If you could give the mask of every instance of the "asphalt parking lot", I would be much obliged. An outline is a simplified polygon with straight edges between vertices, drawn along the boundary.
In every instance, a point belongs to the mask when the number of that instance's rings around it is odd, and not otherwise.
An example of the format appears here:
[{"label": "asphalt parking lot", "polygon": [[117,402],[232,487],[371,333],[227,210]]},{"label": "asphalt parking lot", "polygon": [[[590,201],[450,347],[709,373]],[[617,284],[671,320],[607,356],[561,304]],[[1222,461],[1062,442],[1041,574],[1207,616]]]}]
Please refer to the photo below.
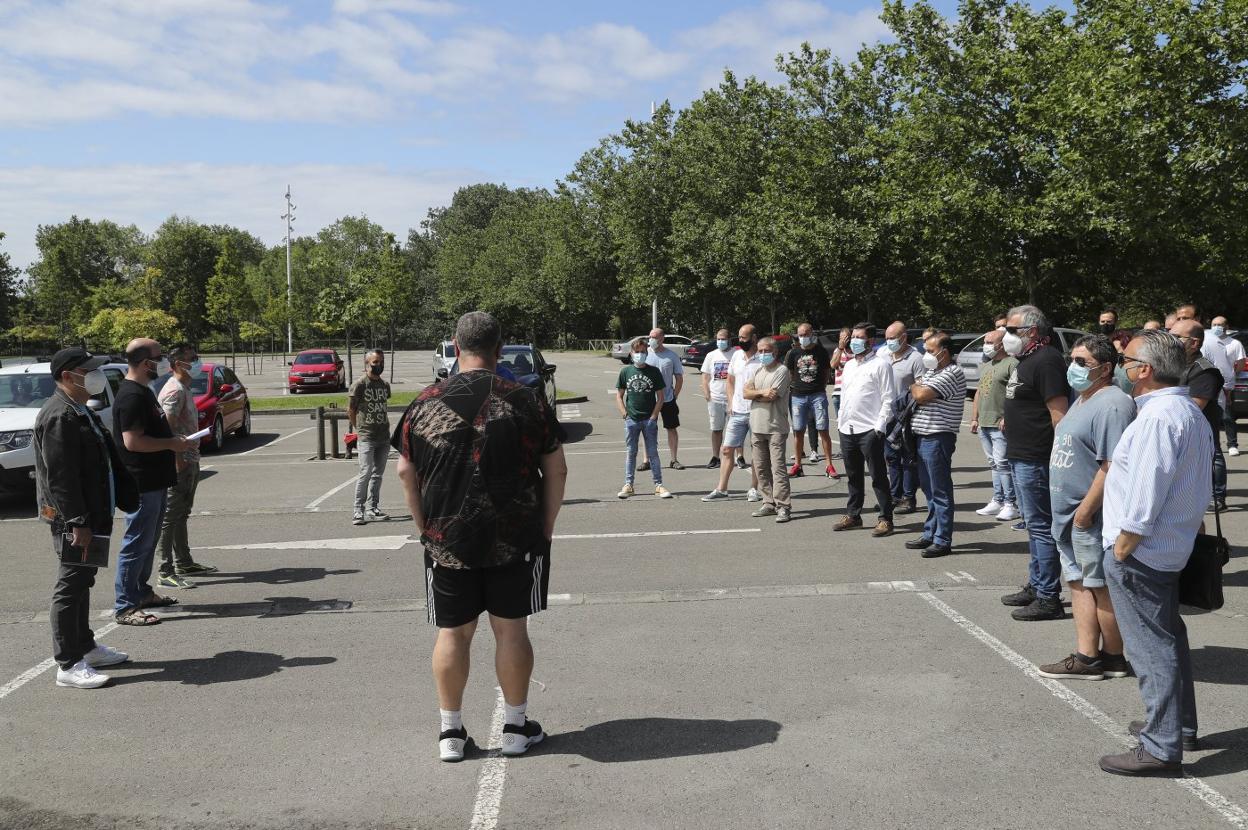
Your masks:
[{"label": "asphalt parking lot", "polygon": [[978,440],[963,432],[955,457],[958,509],[954,556],[927,561],[901,547],[921,526],[920,514],[900,518],[898,534],[878,541],[864,531],[829,533],[844,506],[845,485],[813,474],[795,481],[794,522],[753,519],[743,496],[749,473],[734,473],[731,501],[701,503],[713,483],[705,412],[692,373],[683,398],[682,471],[663,471],[676,499],[616,499],[624,462],[618,418],[608,395],[620,364],[603,357],[556,354],[561,387],[589,394],[589,402],[559,407],[569,435],[570,484],[554,548],[550,610],[530,620],[537,656],[530,710],[551,736],[522,759],[498,758],[490,635],[481,630],[464,709],[465,726],[481,748],[457,766],[436,757],[437,704],[427,662],[434,632],[425,622],[420,552],[391,466],[382,495],[391,520],[356,528],[350,522],[354,461],[310,461],[316,443],[306,415],[256,416],[254,434],[206,457],[191,532],[196,558],[220,567],[153,628],[110,627],[112,570],[102,571],[93,595],[102,641],[131,653],[134,662],[110,670],[115,685],[93,693],[54,688],[47,616],[55,563],[27,498],[0,498],[0,828],[330,828],[1123,827],[1248,828],[1248,561],[1248,459],[1231,459],[1227,533],[1235,547],[1221,612],[1188,615],[1204,749],[1187,757],[1188,779],[1127,780],[1100,773],[1096,758],[1127,744],[1125,725],[1143,711],[1134,679],[1066,683],[1039,678],[1030,667],[1073,650],[1072,622],[1016,623],[997,599],[1026,579],[1026,536],[973,512],[990,494]]}]

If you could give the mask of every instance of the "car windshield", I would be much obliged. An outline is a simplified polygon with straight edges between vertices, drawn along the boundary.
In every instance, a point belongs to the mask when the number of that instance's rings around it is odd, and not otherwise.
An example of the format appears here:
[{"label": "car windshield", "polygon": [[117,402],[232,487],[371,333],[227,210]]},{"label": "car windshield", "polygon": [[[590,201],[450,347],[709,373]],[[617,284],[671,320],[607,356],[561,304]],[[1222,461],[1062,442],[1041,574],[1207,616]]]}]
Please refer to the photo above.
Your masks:
[{"label": "car windshield", "polygon": [[504,363],[514,373],[518,375],[528,374],[532,374],[534,370],[534,359],[530,350],[526,349],[525,350],[509,351],[505,350],[503,354],[500,362]]},{"label": "car windshield", "polygon": [[[191,375],[191,388],[193,396],[199,396],[205,394],[208,388],[208,375],[205,370],[201,369]],[[173,375],[170,373],[160,377],[149,386],[155,394],[159,395],[161,389],[169,382]]]},{"label": "car windshield", "polygon": [[442,356],[448,358],[452,358],[456,357],[455,345],[451,344],[445,344],[442,348]]},{"label": "car windshield", "polygon": [[43,404],[55,391],[55,383],[49,373],[11,375],[0,379],[0,408],[40,408]]},{"label": "car windshield", "polygon": [[329,353],[305,353],[297,356],[294,361],[294,365],[319,365],[330,364],[334,361]]}]

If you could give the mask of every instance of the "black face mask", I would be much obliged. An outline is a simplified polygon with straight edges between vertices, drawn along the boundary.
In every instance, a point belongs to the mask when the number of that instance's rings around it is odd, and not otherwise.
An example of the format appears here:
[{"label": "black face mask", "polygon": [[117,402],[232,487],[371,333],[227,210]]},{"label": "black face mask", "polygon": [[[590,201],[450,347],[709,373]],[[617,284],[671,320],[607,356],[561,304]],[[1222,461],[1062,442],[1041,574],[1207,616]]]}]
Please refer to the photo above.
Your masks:
[{"label": "black face mask", "polygon": [[381,375],[384,370],[384,365],[378,364],[373,364],[369,366],[369,372],[374,375],[377,376]]},{"label": "black face mask", "polygon": [[1101,323],[1100,326],[1101,329],[1104,334],[1109,335],[1113,333],[1116,329],[1116,325],[1111,323]]},{"label": "black face mask", "polygon": [[742,338],[738,340],[738,345],[743,349],[748,351],[752,347],[754,343],[754,338]]}]

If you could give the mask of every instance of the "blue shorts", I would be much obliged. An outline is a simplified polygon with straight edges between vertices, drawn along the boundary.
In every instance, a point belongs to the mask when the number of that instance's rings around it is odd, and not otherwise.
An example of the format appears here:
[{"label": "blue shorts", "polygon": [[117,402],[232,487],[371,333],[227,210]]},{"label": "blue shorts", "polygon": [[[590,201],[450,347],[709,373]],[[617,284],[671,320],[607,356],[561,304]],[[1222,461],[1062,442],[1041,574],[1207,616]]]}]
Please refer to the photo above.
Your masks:
[{"label": "blue shorts", "polygon": [[1089,530],[1082,530],[1071,524],[1068,537],[1053,536],[1058,550],[1063,577],[1067,582],[1080,581],[1085,588],[1106,588],[1103,560],[1105,553],[1101,533],[1101,527],[1099,523]]},{"label": "blue shorts", "polygon": [[749,414],[732,413],[728,418],[724,431],[722,447],[735,449],[743,447],[745,438],[749,431]]},{"label": "blue shorts", "polygon": [[806,396],[792,395],[790,403],[792,428],[793,432],[803,432],[806,428],[808,421],[813,417],[816,431],[825,431],[829,428],[828,405],[828,398],[826,393],[815,393]]}]

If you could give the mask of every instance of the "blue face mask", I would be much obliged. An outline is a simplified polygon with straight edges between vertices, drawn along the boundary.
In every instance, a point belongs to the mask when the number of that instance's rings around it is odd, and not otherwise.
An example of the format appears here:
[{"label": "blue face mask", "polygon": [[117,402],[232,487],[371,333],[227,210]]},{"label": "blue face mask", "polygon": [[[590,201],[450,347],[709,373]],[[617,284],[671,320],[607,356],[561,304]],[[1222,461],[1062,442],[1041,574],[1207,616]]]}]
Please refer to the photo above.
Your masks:
[{"label": "blue face mask", "polygon": [[1081,366],[1071,363],[1067,370],[1067,379],[1068,383],[1074,391],[1082,392],[1090,388],[1093,382],[1090,376],[1090,372],[1089,368]]},{"label": "blue face mask", "polygon": [[858,355],[864,353],[867,348],[866,340],[862,338],[852,338],[850,342],[850,349],[853,354]]},{"label": "blue face mask", "polygon": [[799,341],[800,345],[804,348],[808,348],[814,344],[815,340],[814,336],[800,336]]},{"label": "blue face mask", "polygon": [[647,359],[647,353],[643,352],[633,352],[632,357],[633,363],[637,366],[641,366],[645,364]]},{"label": "blue face mask", "polygon": [[759,352],[758,356],[760,363],[765,366],[772,364],[775,359],[775,355],[772,353],[763,353]]},{"label": "blue face mask", "polygon": [[727,351],[730,345],[730,341],[726,339],[717,339],[716,344],[717,348],[722,351]]},{"label": "blue face mask", "polygon": [[902,346],[900,339],[890,339],[886,341],[886,346],[889,352],[896,353],[900,351]]},{"label": "blue face mask", "polygon": [[648,344],[651,349],[656,349],[660,346],[660,341],[656,338],[651,337],[648,341]]}]

